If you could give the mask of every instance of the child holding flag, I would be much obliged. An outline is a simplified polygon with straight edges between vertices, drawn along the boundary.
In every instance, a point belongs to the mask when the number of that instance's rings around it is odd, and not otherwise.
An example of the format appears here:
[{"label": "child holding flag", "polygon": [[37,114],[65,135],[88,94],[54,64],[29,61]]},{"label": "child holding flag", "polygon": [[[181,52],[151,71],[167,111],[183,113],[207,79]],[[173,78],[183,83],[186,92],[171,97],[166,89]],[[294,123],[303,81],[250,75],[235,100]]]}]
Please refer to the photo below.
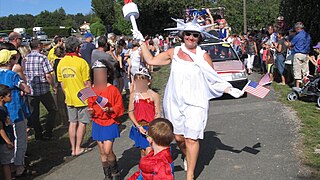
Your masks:
[{"label": "child holding flag", "polygon": [[151,77],[147,69],[143,68],[135,73],[133,80],[134,85],[134,89],[130,96],[129,105],[129,110],[128,114],[134,125],[131,129],[129,137],[135,142],[135,147],[140,148],[141,150],[141,157],[143,157],[151,151],[150,145],[146,137],[146,133],[148,130],[148,126],[150,122],[156,118],[160,117],[160,96],[155,92],[149,88]]},{"label": "child holding flag", "polygon": [[118,126],[119,123],[116,119],[124,113],[124,109],[121,95],[119,91],[116,87],[111,84],[114,78],[114,72],[112,67],[104,60],[98,60],[93,64],[91,71],[91,80],[93,84],[93,90],[97,96],[91,97],[88,98],[88,111],[93,121],[92,126],[92,138],[97,141],[100,151],[103,169],[105,175],[105,179],[115,179],[120,178],[120,172],[119,172],[115,154],[114,155],[113,148],[112,150],[114,139],[120,137]]}]

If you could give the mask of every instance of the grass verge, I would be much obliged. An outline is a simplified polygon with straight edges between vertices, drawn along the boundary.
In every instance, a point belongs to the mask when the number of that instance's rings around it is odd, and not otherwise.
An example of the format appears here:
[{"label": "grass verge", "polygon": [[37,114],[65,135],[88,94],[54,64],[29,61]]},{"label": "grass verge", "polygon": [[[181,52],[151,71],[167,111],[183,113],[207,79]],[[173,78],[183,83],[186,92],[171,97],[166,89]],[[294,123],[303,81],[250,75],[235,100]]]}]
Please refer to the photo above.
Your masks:
[{"label": "grass verge", "polygon": [[296,101],[287,101],[287,94],[292,91],[290,87],[276,84],[272,84],[275,91],[279,93],[279,100],[283,103],[294,109],[297,113],[298,116],[301,121],[301,127],[300,131],[303,135],[303,163],[312,168],[316,177],[316,179],[320,179],[320,154],[315,153],[315,149],[320,149],[320,112],[319,108],[317,108],[315,100],[311,97],[301,97]]}]

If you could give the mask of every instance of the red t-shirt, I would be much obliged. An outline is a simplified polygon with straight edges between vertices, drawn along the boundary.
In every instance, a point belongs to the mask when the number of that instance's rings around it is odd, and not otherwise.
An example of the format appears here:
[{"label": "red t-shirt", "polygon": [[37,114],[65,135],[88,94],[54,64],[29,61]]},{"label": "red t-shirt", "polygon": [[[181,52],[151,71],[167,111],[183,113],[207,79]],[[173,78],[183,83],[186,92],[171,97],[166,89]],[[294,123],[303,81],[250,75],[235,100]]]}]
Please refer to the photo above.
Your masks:
[{"label": "red t-shirt", "polygon": [[102,110],[102,109],[96,102],[97,97],[92,97],[88,98],[88,108],[93,108],[94,112],[92,118],[93,121],[98,124],[102,126],[108,126],[114,124],[120,124],[118,123],[120,122],[116,121],[116,118],[121,116],[124,112],[124,108],[123,104],[122,97],[119,91],[115,86],[111,85],[102,90],[98,90],[93,87],[93,91],[99,96],[101,96],[108,99],[108,102],[106,106],[107,107],[111,108],[112,106],[113,111],[112,113],[108,113]]},{"label": "red t-shirt", "polygon": [[317,72],[320,73],[320,58],[317,60],[318,68]]},{"label": "red t-shirt", "polygon": [[141,159],[139,165],[139,170],[131,176],[128,180],[136,180],[140,175],[142,176],[144,180],[172,180],[174,179],[173,172],[171,165],[173,161],[170,152],[170,148],[168,148],[163,150],[155,155],[153,150],[146,156],[142,158]]}]

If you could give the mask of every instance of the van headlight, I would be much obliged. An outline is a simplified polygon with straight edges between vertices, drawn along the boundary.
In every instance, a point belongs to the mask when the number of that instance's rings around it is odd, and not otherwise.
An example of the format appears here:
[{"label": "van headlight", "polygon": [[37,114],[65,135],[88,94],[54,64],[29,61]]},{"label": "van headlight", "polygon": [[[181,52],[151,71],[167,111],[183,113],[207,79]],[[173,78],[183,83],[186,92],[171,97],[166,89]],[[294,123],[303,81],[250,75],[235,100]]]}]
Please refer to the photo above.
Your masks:
[{"label": "van headlight", "polygon": [[246,77],[246,76],[245,72],[242,72],[238,73],[233,73],[232,76],[232,80],[245,79]]}]

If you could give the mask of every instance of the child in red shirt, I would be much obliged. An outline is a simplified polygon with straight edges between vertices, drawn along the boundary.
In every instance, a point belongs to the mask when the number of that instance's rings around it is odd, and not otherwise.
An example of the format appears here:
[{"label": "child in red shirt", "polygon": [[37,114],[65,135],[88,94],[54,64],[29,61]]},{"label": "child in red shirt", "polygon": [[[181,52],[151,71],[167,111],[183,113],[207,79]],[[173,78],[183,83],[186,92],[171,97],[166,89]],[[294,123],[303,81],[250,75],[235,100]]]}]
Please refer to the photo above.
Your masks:
[{"label": "child in red shirt", "polygon": [[172,123],[168,120],[163,118],[158,118],[150,122],[148,131],[147,138],[153,150],[146,156],[141,159],[139,165],[139,170],[130,177],[129,176],[128,180],[136,180],[140,179],[147,180],[174,180],[173,169],[173,162],[172,158],[170,154],[170,143],[173,141],[174,137],[173,131],[173,127]]},{"label": "child in red shirt", "polygon": [[[124,113],[124,109],[121,95],[119,91],[116,87],[111,84],[114,78],[114,72],[112,67],[107,61],[103,60],[98,60],[93,64],[91,71],[91,79],[93,83],[93,90],[97,96],[88,98],[88,111],[93,121],[92,126],[92,138],[97,141],[100,151],[103,169],[105,175],[105,179],[119,178],[120,174],[117,163],[116,158],[112,148],[113,146],[114,139],[120,137],[118,126],[119,123],[116,119]],[[96,101],[99,96],[107,99],[107,104],[103,106]]]},{"label": "child in red shirt", "polygon": [[160,117],[160,96],[155,92],[149,88],[151,77],[147,69],[143,68],[134,74],[134,89],[130,96],[129,105],[129,110],[128,114],[133,123],[130,133],[129,137],[136,142],[134,146],[141,149],[141,157],[143,157],[151,151],[151,147],[146,138],[145,134],[148,129],[148,124],[156,118]]}]

